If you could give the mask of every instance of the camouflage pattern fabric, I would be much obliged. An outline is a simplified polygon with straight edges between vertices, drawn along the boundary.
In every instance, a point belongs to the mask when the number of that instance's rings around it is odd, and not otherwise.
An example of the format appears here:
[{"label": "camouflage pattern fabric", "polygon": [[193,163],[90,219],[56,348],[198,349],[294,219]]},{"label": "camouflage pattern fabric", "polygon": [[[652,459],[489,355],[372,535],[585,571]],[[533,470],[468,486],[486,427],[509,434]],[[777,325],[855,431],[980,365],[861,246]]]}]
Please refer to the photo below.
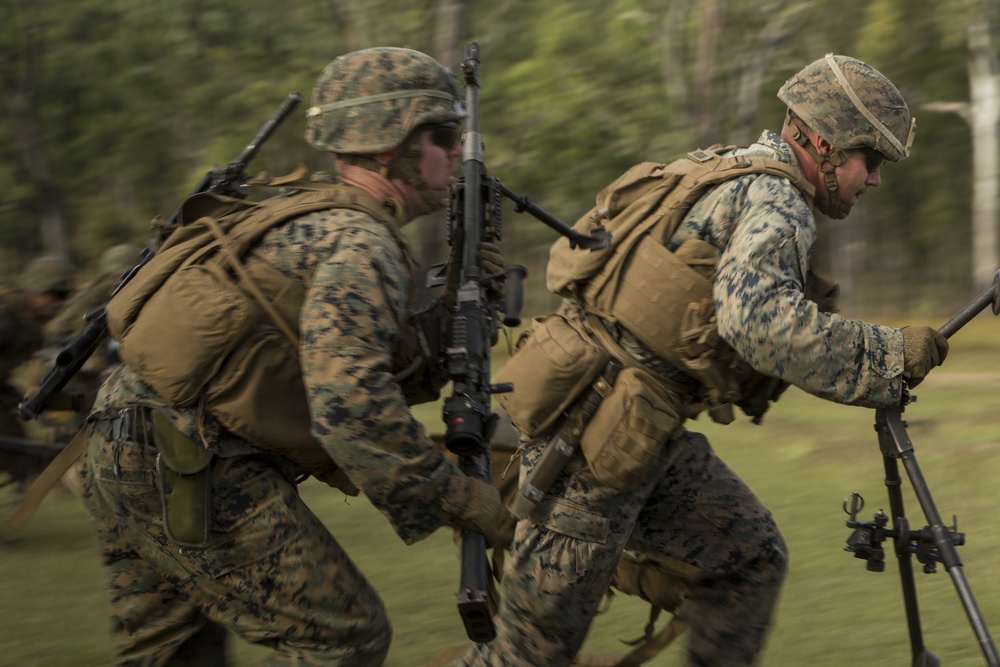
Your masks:
[{"label": "camouflage pattern fabric", "polygon": [[[579,453],[533,516],[518,523],[503,575],[503,590],[497,622],[498,636],[493,642],[469,649],[455,664],[467,666],[528,665],[551,667],[570,664],[582,644],[624,548],[651,553],[679,562],[676,571],[688,573],[688,593],[678,615],[691,624],[689,651],[692,665],[747,665],[758,652],[786,570],[786,548],[772,517],[746,486],[713,452],[703,435],[687,432],[666,445],[657,465],[651,465],[645,481],[629,492],[616,492],[596,481]],[[533,441],[522,457],[522,476],[528,473],[540,455],[543,441]]]},{"label": "camouflage pattern fabric", "polygon": [[[786,547],[772,516],[749,488],[717,457],[704,436],[687,430],[664,446],[662,456],[643,482],[627,492],[616,492],[596,481],[579,452],[534,513],[518,523],[503,575],[504,589],[497,620],[498,638],[491,643],[469,647],[456,663],[463,666],[532,665],[552,667],[570,665],[582,643],[624,548],[650,554],[674,564],[673,570],[686,574],[687,595],[676,615],[689,624],[687,664],[708,667],[750,665],[761,649],[787,567]],[[708,193],[694,206],[669,244],[672,250],[691,237],[707,241],[717,248],[719,263],[714,289],[719,331],[736,352],[760,372],[796,384],[808,392],[841,403],[878,407],[898,404],[902,387],[902,337],[899,331],[823,313],[803,293],[816,238],[816,222],[810,204],[788,180],[766,175],[749,175],[725,183]],[[797,164],[789,147],[776,135],[767,131],[746,153]],[[540,454],[542,441],[532,441],[523,454],[521,475],[526,475]],[[633,349],[641,344],[628,334],[625,348],[636,361],[647,364],[657,355]]]},{"label": "camouflage pattern fabric", "polygon": [[349,53],[334,60],[321,73],[313,89],[312,105],[307,111],[306,140],[316,148],[339,154],[373,154],[396,147],[420,125],[458,122],[466,115],[462,105],[463,95],[452,73],[426,54],[408,49],[392,47],[375,47]]},{"label": "camouflage pattern fabric", "polygon": [[27,305],[27,294],[19,289],[0,286],[0,384],[7,384],[13,371],[31,357],[43,344],[42,323],[30,314]]},{"label": "camouflage pattern fabric", "polygon": [[[31,316],[27,308],[27,295],[20,289],[0,286],[0,434],[17,438],[25,438],[27,434],[23,422],[18,418],[17,407],[23,397],[23,388],[15,386],[10,379],[13,371],[27,361],[43,342],[41,323]],[[4,451],[0,453],[0,471],[5,473],[22,487],[39,473],[43,465],[40,461],[16,452]]]},{"label": "camouflage pattern fabric", "polygon": [[[903,384],[903,345],[900,330],[820,312],[818,305],[804,298],[805,283],[816,240],[815,217],[800,193],[781,178],[768,176],[744,177],[722,185],[695,205],[672,241],[672,245],[694,236],[708,241],[720,250],[714,293],[719,333],[758,372],[785,380],[814,395],[844,404],[876,408],[899,405]],[[746,153],[795,163],[790,148],[776,135],[766,131]]]},{"label": "camouflage pattern fabric", "polygon": [[[88,501],[111,573],[110,590],[114,612],[129,631],[122,635],[123,653],[167,657],[192,630],[192,618],[207,617],[252,641],[274,646],[274,664],[372,666],[382,664],[391,634],[380,599],[321,523],[304,507],[284,473],[248,443],[226,434],[212,417],[192,409],[171,409],[124,364],[115,371],[100,391],[91,420],[109,420],[126,406],[166,407],[173,423],[192,440],[203,443],[218,456],[213,466],[213,531],[221,536],[202,552],[179,551],[165,543],[150,454],[141,446],[116,447],[92,430],[84,453],[94,472],[83,479]],[[300,359],[313,417],[312,433],[356,486],[381,510],[406,544],[420,540],[453,518],[463,506],[472,482],[444,457],[410,412],[398,383],[393,381],[392,356],[412,291],[409,254],[393,231],[364,212],[334,209],[301,216],[268,232],[254,252],[282,272],[310,286],[300,314],[301,334]],[[117,456],[123,478],[107,472]],[[133,472],[124,473],[129,456]]]},{"label": "camouflage pattern fabric", "polygon": [[239,456],[217,459],[212,470],[213,508],[212,537],[207,550],[180,549],[169,540],[164,530],[156,461],[157,451],[143,440],[110,441],[91,427],[82,470],[86,503],[109,577],[107,587],[117,648],[116,665],[155,667],[169,664],[186,643],[211,624],[226,627],[250,641],[276,649],[265,665],[334,665],[364,667],[380,664],[388,650],[391,635],[385,609],[374,590],[322,523],[300,499],[293,480],[264,456]]},{"label": "camouflage pattern fabric", "polygon": [[787,80],[777,95],[792,111],[837,148],[844,150],[868,146],[882,153],[887,159],[896,162],[908,156],[914,133],[915,124],[901,94],[887,78],[870,65],[854,58],[829,55],[815,61]]}]

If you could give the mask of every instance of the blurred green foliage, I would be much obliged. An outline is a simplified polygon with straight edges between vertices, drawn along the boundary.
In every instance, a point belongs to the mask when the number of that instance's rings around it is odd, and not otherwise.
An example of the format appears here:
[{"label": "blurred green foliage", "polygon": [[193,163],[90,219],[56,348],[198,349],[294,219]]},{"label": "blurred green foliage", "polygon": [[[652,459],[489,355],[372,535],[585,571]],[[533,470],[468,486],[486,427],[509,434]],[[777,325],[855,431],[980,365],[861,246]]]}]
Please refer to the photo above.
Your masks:
[{"label": "blurred green foliage", "polygon": [[[457,39],[479,41],[482,49],[482,127],[489,171],[570,224],[590,207],[597,191],[635,161],[672,159],[702,143],[752,142],[762,128],[779,129],[782,111],[774,93],[786,77],[829,50],[871,61],[902,89],[920,123],[912,159],[884,169],[884,183],[865,208],[841,224],[853,234],[851,269],[861,277],[845,286],[854,302],[881,308],[911,309],[928,300],[949,304],[981,287],[969,284],[970,141],[968,127],[954,114],[920,112],[924,102],[968,99],[964,29],[980,6],[971,0],[841,0],[834,12],[826,2],[763,0],[554,0],[544,3],[504,0],[462,3]],[[89,266],[104,248],[122,241],[144,242],[152,216],[169,214],[206,169],[232,159],[291,89],[308,94],[317,73],[336,55],[361,46],[388,44],[434,51],[433,12],[442,1],[364,0],[277,4],[256,0],[161,1],[7,0],[0,9],[0,132],[0,274],[11,274],[44,248],[39,218],[43,203],[58,210],[77,265]],[[324,169],[328,160],[303,143],[304,113],[299,113],[269,142],[252,168],[279,173],[300,162]],[[508,223],[504,251],[530,268],[529,290],[543,290],[544,252],[555,232],[523,216]],[[834,260],[848,250],[834,242],[815,259],[820,267],[845,270]],[[441,254],[439,228],[427,226],[426,252]],[[52,190],[38,185],[44,172],[51,177]]]}]

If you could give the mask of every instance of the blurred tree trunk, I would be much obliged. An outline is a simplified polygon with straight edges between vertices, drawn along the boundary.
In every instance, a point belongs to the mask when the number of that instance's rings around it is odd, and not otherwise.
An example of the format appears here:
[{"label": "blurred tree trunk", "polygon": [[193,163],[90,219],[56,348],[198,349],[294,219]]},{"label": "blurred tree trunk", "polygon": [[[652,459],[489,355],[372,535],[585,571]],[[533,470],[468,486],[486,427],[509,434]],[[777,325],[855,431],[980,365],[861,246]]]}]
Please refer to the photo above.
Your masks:
[{"label": "blurred tree trunk", "polygon": [[717,142],[716,129],[718,125],[713,83],[716,77],[716,65],[718,56],[719,42],[724,17],[718,0],[700,0],[696,6],[696,15],[698,27],[693,76],[693,126],[695,145],[702,146]]},{"label": "blurred tree trunk", "polygon": [[998,268],[998,212],[1000,208],[1000,164],[1000,70],[995,51],[997,47],[993,34],[991,16],[987,16],[988,8],[984,9],[970,21],[967,31],[968,67],[970,102],[936,102],[923,105],[925,110],[956,113],[970,125],[973,169],[971,275],[972,285],[975,290],[989,283]]},{"label": "blurred tree trunk", "polygon": [[1000,70],[996,56],[996,45],[991,29],[991,22],[979,19],[970,25],[968,37],[973,166],[972,245],[972,273],[973,285],[976,289],[989,283],[998,267],[997,221],[998,207],[998,152],[1000,145],[998,138],[998,122],[1000,118]]},{"label": "blurred tree trunk", "polygon": [[435,0],[430,12],[432,22],[432,40],[431,55],[444,65],[456,70],[464,57],[464,44],[460,43],[466,31],[467,0]]},{"label": "blurred tree trunk", "polygon": [[[770,68],[773,53],[778,46],[798,33],[804,22],[805,15],[810,6],[809,2],[800,2],[781,10],[782,2],[754,5],[759,16],[766,17],[766,22],[762,30],[756,31],[749,47],[737,62],[738,74],[737,92],[734,113],[735,120],[729,136],[729,143],[744,145],[755,140],[760,129],[756,125],[765,77]],[[778,127],[771,126],[776,132]]]},{"label": "blurred tree trunk", "polygon": [[[461,63],[464,59],[465,45],[462,40],[467,31],[467,0],[432,0],[427,9],[428,41],[431,45],[429,54],[445,66],[455,70],[458,81],[462,81]],[[433,263],[446,261],[449,253],[446,237],[447,224],[444,212],[430,215],[419,227],[419,254],[422,265],[427,268]],[[418,302],[426,301],[431,295],[425,290],[422,279],[418,285]],[[488,72],[491,61],[489,53],[481,55],[486,66],[482,68]]]},{"label": "blurred tree trunk", "polygon": [[58,189],[45,150],[39,119],[38,85],[46,42],[44,22],[34,14],[41,10],[36,6],[21,2],[16,8],[13,4],[5,6],[0,35],[0,93],[3,97],[7,119],[10,124],[23,170],[34,190],[32,201],[39,223],[40,243],[44,253],[69,258],[70,247],[65,222],[59,207]]},{"label": "blurred tree trunk", "polygon": [[340,41],[344,47],[341,52],[346,53],[376,45],[369,43],[368,17],[370,0],[326,0],[333,15],[333,19],[340,32]]},{"label": "blurred tree trunk", "polygon": [[39,223],[40,243],[45,254],[69,258],[70,248],[65,227],[65,222],[59,208],[58,190],[50,168],[48,159],[44,151],[40,131],[35,120],[37,114],[32,109],[24,92],[6,89],[3,94],[9,120],[14,131],[23,166],[35,190],[34,204]]}]

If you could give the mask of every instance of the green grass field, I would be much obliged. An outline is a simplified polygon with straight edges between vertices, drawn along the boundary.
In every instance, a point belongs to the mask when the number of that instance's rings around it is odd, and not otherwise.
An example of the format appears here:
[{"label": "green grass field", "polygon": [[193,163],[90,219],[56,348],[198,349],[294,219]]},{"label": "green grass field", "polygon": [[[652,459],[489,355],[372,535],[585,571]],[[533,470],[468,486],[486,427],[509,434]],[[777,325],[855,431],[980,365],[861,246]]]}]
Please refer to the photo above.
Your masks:
[{"label": "green grass field", "polygon": [[[849,535],[841,503],[853,490],[863,494],[867,503],[861,517],[868,521],[880,506],[888,510],[882,458],[873,429],[874,411],[835,405],[791,389],[757,427],[744,418],[724,428],[699,419],[688,426],[708,433],[716,449],[774,511],[791,550],[791,570],[760,666],[797,667],[851,664],[910,665],[909,645],[895,558],[888,554],[886,572],[872,573],[842,548]],[[917,459],[945,523],[957,514],[959,530],[966,534],[966,545],[959,549],[966,576],[988,626],[1000,637],[1000,533],[995,532],[1000,500],[1000,320],[983,314],[953,338],[949,360],[915,391],[919,399],[905,410]],[[23,532],[15,534],[5,523],[0,529],[0,663],[25,667],[100,666],[112,663],[101,574],[85,514],[78,499],[64,491],[52,494]],[[393,667],[422,666],[440,650],[465,640],[454,602],[459,566],[450,531],[442,530],[424,542],[407,548],[363,498],[346,499],[341,493],[307,481],[301,492],[382,594],[394,624],[393,647],[387,664]],[[953,584],[943,567],[930,576],[915,570],[926,645],[950,667],[985,663]],[[605,652],[622,650],[618,640],[637,637],[646,621],[647,606],[620,594],[593,625],[584,651]],[[236,639],[232,644],[233,665],[254,665],[265,652]],[[903,473],[908,518],[915,529],[927,523]],[[683,664],[681,647],[675,644],[651,664],[665,666]],[[422,415],[436,431],[439,415],[433,408]],[[11,494],[4,488],[0,504],[9,506]]]}]

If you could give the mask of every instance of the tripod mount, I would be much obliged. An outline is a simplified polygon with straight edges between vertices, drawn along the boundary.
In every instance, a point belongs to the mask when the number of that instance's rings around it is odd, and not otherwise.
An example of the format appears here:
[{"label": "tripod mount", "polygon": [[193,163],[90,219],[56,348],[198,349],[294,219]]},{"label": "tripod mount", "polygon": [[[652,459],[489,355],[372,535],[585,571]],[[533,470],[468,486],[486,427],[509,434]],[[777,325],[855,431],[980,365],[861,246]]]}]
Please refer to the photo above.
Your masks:
[{"label": "tripod mount", "polygon": [[[952,528],[944,525],[916,459],[912,443],[906,431],[907,425],[902,417],[905,407],[917,399],[904,388],[900,405],[876,410],[875,428],[883,458],[891,517],[880,509],[871,521],[859,521],[857,517],[864,506],[864,499],[856,492],[844,500],[844,510],[850,517],[846,525],[853,530],[844,549],[867,562],[867,570],[881,572],[885,567],[885,550],[881,544],[891,539],[899,567],[914,667],[938,667],[941,660],[924,646],[913,569],[913,556],[922,564],[924,573],[934,573],[939,563],[944,565],[952,580],[988,666],[1000,667],[1000,657],[965,576],[957,548],[965,543],[965,535],[957,531],[957,518],[953,518]],[[1000,314],[1000,270],[991,285],[938,330],[947,339],[990,304],[994,315]],[[928,524],[920,530],[911,530],[904,508],[899,464],[901,460]]]}]

